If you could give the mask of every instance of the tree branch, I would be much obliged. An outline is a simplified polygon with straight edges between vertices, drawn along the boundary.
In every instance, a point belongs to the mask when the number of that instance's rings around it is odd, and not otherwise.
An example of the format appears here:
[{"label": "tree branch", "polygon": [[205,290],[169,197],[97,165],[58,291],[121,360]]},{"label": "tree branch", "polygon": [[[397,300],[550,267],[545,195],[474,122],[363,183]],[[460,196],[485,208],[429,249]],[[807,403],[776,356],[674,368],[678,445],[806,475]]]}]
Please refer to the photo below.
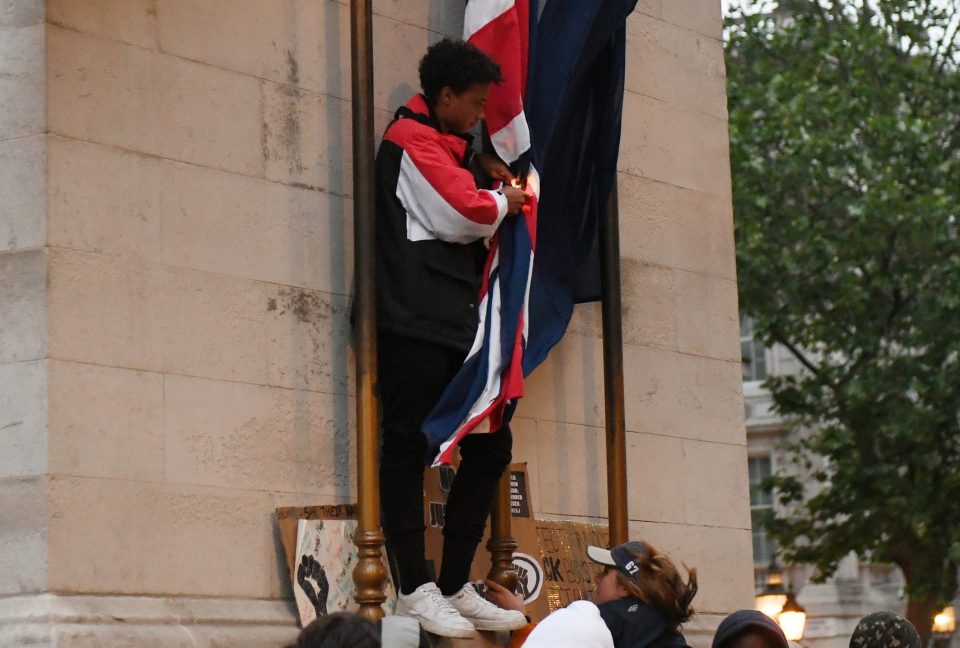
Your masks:
[{"label": "tree branch", "polygon": [[832,387],[832,383],[825,376],[821,368],[814,364],[799,347],[790,341],[777,329],[771,329],[770,333],[773,340],[787,348],[797,359],[802,364],[822,381]]}]

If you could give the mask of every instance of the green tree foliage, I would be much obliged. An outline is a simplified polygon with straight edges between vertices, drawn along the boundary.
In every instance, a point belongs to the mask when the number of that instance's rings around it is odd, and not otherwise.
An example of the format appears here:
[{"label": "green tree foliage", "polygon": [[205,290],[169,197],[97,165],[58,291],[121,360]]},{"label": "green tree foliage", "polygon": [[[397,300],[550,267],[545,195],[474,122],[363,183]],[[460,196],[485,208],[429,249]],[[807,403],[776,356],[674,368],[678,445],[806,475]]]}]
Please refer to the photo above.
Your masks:
[{"label": "green tree foliage", "polygon": [[763,341],[785,345],[805,368],[799,375],[774,377],[767,382],[779,411],[807,431],[793,447],[797,471],[819,482],[812,493],[799,478],[780,473],[773,481],[785,513],[768,526],[789,560],[814,564],[822,578],[834,573],[839,560],[853,550],[867,560],[899,564],[908,583],[909,613],[920,631],[928,630],[933,608],[956,595],[960,548],[960,217],[960,76],[958,72],[960,0],[790,0],[736,7],[727,22],[730,132],[739,282],[743,310],[754,318]]}]

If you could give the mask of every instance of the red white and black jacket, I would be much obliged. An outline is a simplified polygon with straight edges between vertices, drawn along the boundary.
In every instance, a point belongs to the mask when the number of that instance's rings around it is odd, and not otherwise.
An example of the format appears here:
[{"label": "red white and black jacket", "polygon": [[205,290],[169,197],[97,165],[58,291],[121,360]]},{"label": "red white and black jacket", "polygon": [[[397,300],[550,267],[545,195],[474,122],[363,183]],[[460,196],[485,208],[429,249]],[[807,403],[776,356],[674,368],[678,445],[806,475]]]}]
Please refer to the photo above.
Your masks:
[{"label": "red white and black jacket", "polygon": [[472,346],[477,324],[476,305],[486,251],[481,239],[492,236],[507,213],[507,197],[495,190],[478,189],[473,173],[468,168],[471,154],[469,136],[443,134],[424,96],[416,95],[396,112],[394,121],[388,126],[376,157],[377,318],[379,330],[441,344],[466,351]]}]

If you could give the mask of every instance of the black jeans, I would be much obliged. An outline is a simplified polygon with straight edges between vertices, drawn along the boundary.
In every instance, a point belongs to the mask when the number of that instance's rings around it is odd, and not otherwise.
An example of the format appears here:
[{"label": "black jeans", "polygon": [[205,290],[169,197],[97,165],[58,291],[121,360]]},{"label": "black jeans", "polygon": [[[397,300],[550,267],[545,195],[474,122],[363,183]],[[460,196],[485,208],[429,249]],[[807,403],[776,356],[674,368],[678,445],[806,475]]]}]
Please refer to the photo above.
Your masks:
[{"label": "black jeans", "polygon": [[[378,368],[382,414],[382,434],[380,476],[382,523],[388,546],[397,563],[401,581],[399,589],[406,595],[429,580],[424,555],[423,479],[427,445],[420,426],[464,361],[465,353],[432,343],[382,332],[378,339]],[[468,435],[459,445],[461,462],[448,497],[445,515],[443,560],[438,582],[445,594],[452,594],[467,581],[473,556],[481,539],[498,482],[511,460],[512,439],[508,425],[496,433]]]}]

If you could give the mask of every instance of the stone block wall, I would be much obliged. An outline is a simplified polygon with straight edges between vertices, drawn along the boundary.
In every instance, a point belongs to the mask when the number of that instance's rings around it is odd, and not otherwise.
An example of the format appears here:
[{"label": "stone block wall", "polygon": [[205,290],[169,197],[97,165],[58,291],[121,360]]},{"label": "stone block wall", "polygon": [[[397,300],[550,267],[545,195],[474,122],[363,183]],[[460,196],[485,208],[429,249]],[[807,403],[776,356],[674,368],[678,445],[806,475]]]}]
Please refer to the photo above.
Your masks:
[{"label": "stone block wall", "polygon": [[[355,496],[353,371],[348,319],[353,278],[350,124],[349,2],[325,0],[0,0],[0,575],[0,645],[276,646],[295,634],[295,616],[272,517],[275,506],[352,501]],[[700,616],[692,628],[694,641],[703,645],[720,614],[750,603],[751,565],[719,4],[716,0],[642,0],[629,22],[629,61],[620,170],[627,414],[632,529],[701,570]],[[566,339],[532,378],[516,423],[516,460],[529,462],[537,515],[599,521],[605,515],[602,374],[599,310],[579,307]],[[378,132],[417,87],[416,64],[428,44],[462,29],[462,6],[443,0],[374,0],[375,94]]]}]

